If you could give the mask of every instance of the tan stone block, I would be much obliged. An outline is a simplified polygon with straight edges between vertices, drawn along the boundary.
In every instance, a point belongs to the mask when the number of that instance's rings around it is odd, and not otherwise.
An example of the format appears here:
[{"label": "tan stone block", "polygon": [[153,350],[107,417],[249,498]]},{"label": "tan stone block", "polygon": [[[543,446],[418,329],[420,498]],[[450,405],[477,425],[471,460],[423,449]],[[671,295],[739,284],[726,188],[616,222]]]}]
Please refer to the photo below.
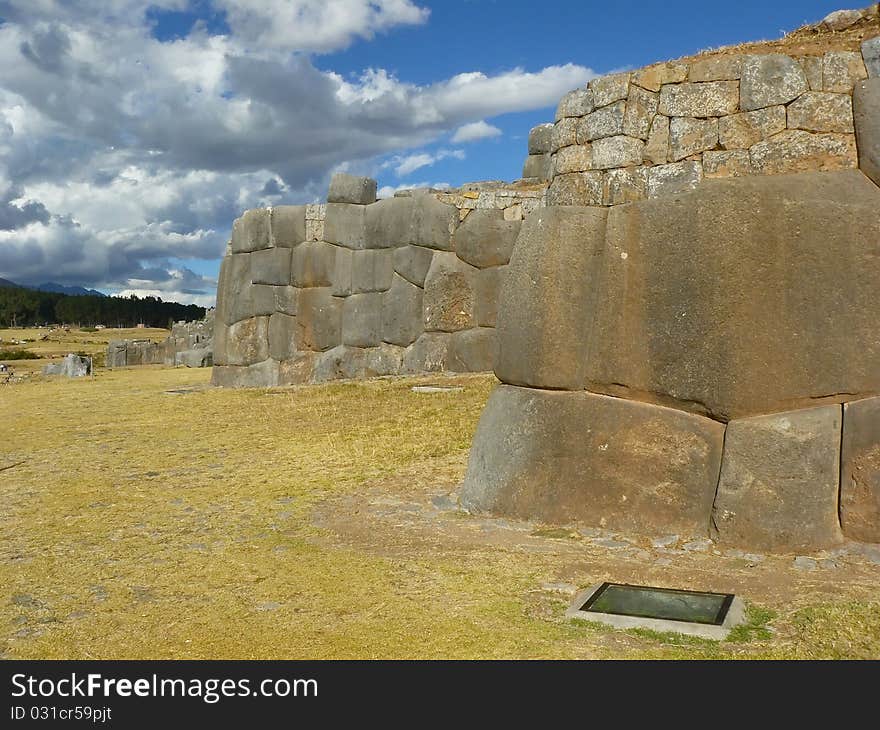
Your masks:
[{"label": "tan stone block", "polygon": [[753,174],[748,150],[726,150],[724,151],[706,151],[702,156],[703,173],[706,178],[725,177],[735,177]]},{"label": "tan stone block", "polygon": [[726,149],[745,149],[786,129],[786,110],[784,106],[779,105],[771,107],[732,115],[719,119],[719,140],[722,147]]},{"label": "tan stone block", "polygon": [[636,167],[611,170],[606,174],[604,200],[604,205],[615,205],[628,203],[643,199],[647,196],[647,167]]},{"label": "tan stone block", "polygon": [[563,147],[576,144],[577,140],[577,130],[579,120],[575,118],[563,118],[555,123],[551,136],[551,150],[555,152]]},{"label": "tan stone block", "polygon": [[[564,95],[558,106],[555,119],[558,121],[567,117],[580,117],[592,112],[595,107],[595,103],[592,90],[580,88],[571,91]],[[540,150],[536,149],[535,152],[546,152],[546,149],[542,148]]]},{"label": "tan stone block", "polygon": [[670,155],[673,162],[679,161],[688,157],[714,148],[718,142],[718,119],[698,119],[682,117],[674,117],[670,123]]},{"label": "tan stone block", "polygon": [[593,169],[593,161],[592,148],[589,144],[584,145],[580,144],[561,148],[554,157],[554,171],[556,175],[564,174],[574,172],[582,172]]},{"label": "tan stone block", "polygon": [[688,81],[695,82],[703,82],[725,80],[738,80],[741,76],[744,56],[738,55],[726,55],[697,60],[691,64],[688,74]]},{"label": "tan stone block", "polygon": [[687,78],[688,68],[685,64],[671,63],[662,63],[643,68],[633,73],[632,83],[650,91],[659,92],[663,84],[674,84],[683,82]]},{"label": "tan stone block", "polygon": [[696,117],[712,117],[729,115],[737,111],[739,100],[739,83],[735,81],[717,81],[711,82],[688,83],[665,85],[661,88],[658,110],[662,114],[669,116]]},{"label": "tan stone block", "polygon": [[613,74],[594,79],[589,82],[589,88],[593,93],[594,100],[596,108],[602,107],[627,97],[631,73],[626,72],[622,73]]},{"label": "tan stone block", "polygon": [[622,132],[629,136],[646,140],[649,135],[652,120],[656,114],[659,102],[659,95],[634,85],[630,89],[626,104]]},{"label": "tan stone block", "polygon": [[582,145],[600,138],[609,137],[622,134],[624,125],[624,116],[626,105],[625,101],[620,101],[599,109],[583,117],[580,121],[577,128],[577,143]]},{"label": "tan stone block", "polygon": [[602,205],[603,197],[603,174],[597,171],[580,173],[573,173],[555,176],[552,181],[547,191],[546,202],[548,206],[597,206]]},{"label": "tan stone block", "polygon": [[701,163],[693,161],[683,161],[663,165],[659,165],[648,168],[647,191],[649,198],[665,197],[695,188],[701,181],[703,176]]},{"label": "tan stone block", "polygon": [[857,167],[857,155],[854,135],[812,133],[800,130],[787,130],[752,146],[749,151],[752,167],[758,174],[777,174],[813,171],[830,171]]},{"label": "tan stone block", "polygon": [[606,169],[631,166],[641,164],[643,158],[644,144],[641,140],[621,135],[622,136],[609,137],[597,140],[592,144],[592,164],[595,169]]},{"label": "tan stone block", "polygon": [[670,123],[669,118],[661,115],[656,115],[652,122],[650,131],[643,155],[645,161],[654,164],[663,164],[667,162],[669,153],[669,131]]},{"label": "tan stone block", "polygon": [[821,56],[805,56],[796,58],[799,64],[800,64],[808,81],[809,88],[813,91],[821,91],[823,87],[822,72],[823,60]]},{"label": "tan stone block", "polygon": [[851,94],[856,81],[867,78],[867,71],[861,54],[857,52],[834,51],[825,54],[823,60],[823,91],[840,92]]},{"label": "tan stone block", "polygon": [[825,92],[807,92],[787,106],[787,125],[789,129],[802,129],[808,131],[850,133],[854,133],[852,97],[848,94]]}]

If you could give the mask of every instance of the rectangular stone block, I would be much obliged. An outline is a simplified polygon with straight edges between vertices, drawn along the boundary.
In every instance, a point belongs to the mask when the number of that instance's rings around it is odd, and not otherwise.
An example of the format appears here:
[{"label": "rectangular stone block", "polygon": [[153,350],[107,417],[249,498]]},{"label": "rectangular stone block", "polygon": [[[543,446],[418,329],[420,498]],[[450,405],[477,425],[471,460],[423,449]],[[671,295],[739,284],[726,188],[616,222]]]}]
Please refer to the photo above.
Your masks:
[{"label": "rectangular stone block", "polygon": [[627,100],[622,129],[623,134],[644,140],[648,138],[652,121],[658,109],[659,94],[645,90],[640,87],[632,85]]},{"label": "rectangular stone block", "polygon": [[417,203],[411,198],[386,198],[366,207],[365,218],[365,246],[369,249],[389,249],[413,242],[413,211]]},{"label": "rectangular stone block", "polygon": [[366,237],[366,206],[340,203],[327,203],[326,218],[324,224],[324,240],[331,243],[353,249],[362,249],[367,248]]},{"label": "rectangular stone block", "polygon": [[686,80],[688,71],[688,65],[670,62],[666,62],[643,68],[633,72],[632,83],[653,92],[659,92],[664,84],[677,84]]},{"label": "rectangular stone block", "polygon": [[354,294],[344,299],[342,307],[342,343],[349,346],[360,347],[376,347],[382,342],[382,293],[369,293]]},{"label": "rectangular stone block", "polygon": [[358,251],[337,247],[335,253],[335,269],[333,277],[333,292],[335,296],[346,296],[354,294],[386,291],[391,285],[394,254],[392,250],[362,250]]},{"label": "rectangular stone block", "polygon": [[584,145],[596,139],[624,134],[624,116],[626,109],[626,101],[619,101],[613,104],[598,109],[582,118],[577,126],[576,139],[578,145]]},{"label": "rectangular stone block", "polygon": [[497,321],[498,303],[502,284],[508,266],[497,266],[481,270],[477,275],[476,282],[476,295],[475,312],[476,324],[481,327],[495,327]]},{"label": "rectangular stone block", "polygon": [[383,294],[382,313],[382,338],[385,342],[405,347],[411,344],[424,332],[423,315],[423,290],[395,273],[390,289]]},{"label": "rectangular stone block", "polygon": [[880,544],[880,397],[873,397],[844,404],[841,458],[840,513],[842,529],[847,538]]},{"label": "rectangular stone block", "polygon": [[232,253],[244,253],[267,248],[271,246],[269,213],[268,209],[252,209],[244,212],[242,216],[233,222],[231,241]]},{"label": "rectangular stone block", "polygon": [[332,296],[330,287],[302,289],[299,295],[295,342],[296,350],[324,351],[341,344],[342,310],[343,300]]},{"label": "rectangular stone block", "polygon": [[683,161],[664,165],[659,165],[648,168],[647,189],[648,198],[657,198],[671,196],[681,192],[695,188],[702,181],[702,165],[695,161]]},{"label": "rectangular stone block", "polygon": [[738,111],[739,93],[739,83],[735,81],[715,81],[664,85],[661,89],[658,109],[661,114],[672,117],[715,117],[728,115]]},{"label": "rectangular stone block", "polygon": [[451,252],[437,252],[434,257],[425,281],[423,304],[425,331],[451,332],[474,327],[475,286],[478,269],[464,262]]},{"label": "rectangular stone block", "polygon": [[302,205],[295,206],[276,206],[271,209],[271,230],[273,244],[278,247],[291,248],[306,240],[306,206]]},{"label": "rectangular stone block", "polygon": [[265,316],[251,318],[234,323],[226,329],[225,338],[226,348],[224,362],[230,365],[250,365],[264,361],[269,357],[268,340],[268,327],[269,317]]},{"label": "rectangular stone block", "polygon": [[721,543],[778,552],[828,548],[843,540],[838,519],[839,467],[842,413],[839,404],[730,421],[727,426],[720,478],[712,517]]},{"label": "rectangular stone block", "polygon": [[332,176],[327,199],[329,203],[343,203],[367,205],[375,202],[377,185],[376,181],[367,177],[356,176],[344,173],[337,173]]},{"label": "rectangular stone block", "polygon": [[814,171],[831,171],[858,167],[855,139],[852,135],[815,133],[798,130],[786,130],[765,141],[753,145],[750,149],[750,157],[752,168],[759,174],[781,174]]},{"label": "rectangular stone block", "polygon": [[817,132],[827,132],[850,133],[854,132],[852,98],[849,94],[825,92],[806,92],[787,106],[787,126],[791,129],[799,129]]},{"label": "rectangular stone block", "polygon": [[253,316],[268,316],[276,311],[275,292],[274,294],[275,287],[271,285],[254,284],[252,288],[253,304]]},{"label": "rectangular stone block", "polygon": [[602,205],[604,188],[603,183],[603,175],[600,171],[555,175],[547,191],[546,206],[595,206]]},{"label": "rectangular stone block", "polygon": [[563,147],[576,144],[577,140],[577,132],[579,121],[577,118],[570,118],[566,117],[556,122],[551,135],[551,152],[555,152]]},{"label": "rectangular stone block", "polygon": [[880,186],[880,77],[857,82],[853,97],[854,119],[857,143],[859,167],[876,185]]},{"label": "rectangular stone block", "polygon": [[537,155],[546,154],[551,152],[552,131],[554,126],[552,123],[546,123],[533,127],[530,131],[528,139],[528,151],[529,155]]},{"label": "rectangular stone block", "polygon": [[278,286],[274,287],[275,311],[290,315],[296,315],[299,289],[293,286]]},{"label": "rectangular stone block", "polygon": [[606,169],[624,167],[641,164],[643,158],[644,144],[641,140],[625,136],[615,136],[596,140],[592,145],[592,163],[594,169]]},{"label": "rectangular stone block", "polygon": [[670,155],[673,162],[679,161],[691,156],[714,148],[718,142],[718,119],[699,119],[676,117],[671,119],[670,128]]},{"label": "rectangular stone block", "polygon": [[551,155],[549,154],[529,154],[525,161],[522,173],[522,178],[537,178],[543,180],[548,180],[552,175]]},{"label": "rectangular stone block", "polygon": [[569,117],[581,117],[592,112],[596,106],[592,90],[584,88],[580,88],[571,91],[563,96],[557,108],[555,119],[557,121]]},{"label": "rectangular stone block", "polygon": [[607,173],[605,182],[604,205],[616,205],[628,203],[643,199],[647,196],[647,178],[648,168],[640,167],[611,170]]},{"label": "rectangular stone block", "polygon": [[291,268],[291,283],[295,286],[300,288],[332,286],[333,276],[336,263],[336,255],[337,247],[322,241],[316,242],[306,242],[293,249]]},{"label": "rectangular stone block", "polygon": [[725,150],[723,151],[706,151],[702,156],[703,173],[706,178],[725,177],[735,177],[753,174],[748,150]]},{"label": "rectangular stone block", "polygon": [[215,365],[212,369],[212,385],[219,387],[235,387],[266,388],[275,386],[279,384],[279,363],[270,358],[262,362],[247,366],[221,366]]},{"label": "rectangular stone block", "polygon": [[433,257],[433,250],[417,246],[408,245],[395,249],[393,255],[394,271],[407,280],[418,287],[422,288]]},{"label": "rectangular stone block", "polygon": [[458,210],[454,206],[443,203],[430,194],[420,194],[412,197],[412,224],[408,239],[399,243],[409,243],[443,251],[453,250],[452,235],[455,231],[459,222]]},{"label": "rectangular stone block", "polygon": [[880,35],[876,37],[866,40],[861,44],[861,48],[863,59],[866,69],[869,78],[880,77]]},{"label": "rectangular stone block", "polygon": [[719,139],[721,146],[727,149],[745,149],[786,129],[786,109],[782,104],[771,107],[724,117],[719,120]]},{"label": "rectangular stone block", "polygon": [[704,82],[726,80],[736,80],[741,77],[744,57],[740,55],[730,55],[712,57],[695,61],[691,64],[688,74],[688,80],[692,82]]},{"label": "rectangular stone block", "polygon": [[451,335],[450,342],[448,367],[453,372],[492,372],[497,352],[497,337],[495,328],[477,327],[472,329],[455,332]]},{"label": "rectangular stone block", "polygon": [[669,138],[670,122],[669,118],[658,114],[653,119],[645,148],[643,152],[643,160],[648,163],[657,165],[664,164],[669,161]]},{"label": "rectangular stone block", "polygon": [[251,256],[248,252],[241,254],[229,254],[222,259],[218,280],[216,315],[217,319],[225,324],[230,325],[236,322],[254,315],[254,306],[250,262]]},{"label": "rectangular stone block", "polygon": [[628,72],[621,72],[623,73],[612,74],[597,78],[590,81],[588,86],[593,93],[594,100],[596,108],[605,106],[626,98],[628,94],[630,78],[632,74]]},{"label": "rectangular stone block", "polygon": [[254,251],[251,255],[251,272],[253,284],[284,285],[290,284],[291,274],[291,250],[287,248],[276,248]]},{"label": "rectangular stone block", "polygon": [[279,361],[294,357],[296,350],[295,340],[296,336],[296,317],[281,313],[273,313],[269,319],[268,328],[268,335],[269,353],[272,358]]},{"label": "rectangular stone block", "polygon": [[851,94],[856,82],[867,78],[867,71],[861,54],[857,52],[841,51],[832,51],[825,54],[823,60],[823,90],[829,92],[838,92]]}]

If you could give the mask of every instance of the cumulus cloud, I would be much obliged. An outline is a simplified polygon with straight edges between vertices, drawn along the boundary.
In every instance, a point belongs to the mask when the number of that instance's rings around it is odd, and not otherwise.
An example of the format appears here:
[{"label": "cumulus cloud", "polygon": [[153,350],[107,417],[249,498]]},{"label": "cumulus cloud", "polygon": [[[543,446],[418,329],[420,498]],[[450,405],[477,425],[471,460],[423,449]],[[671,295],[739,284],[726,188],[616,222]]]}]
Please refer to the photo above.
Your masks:
[{"label": "cumulus cloud", "polygon": [[502,133],[500,129],[490,124],[483,120],[465,124],[456,130],[452,138],[452,143],[464,143],[500,136]]},{"label": "cumulus cloud", "polygon": [[322,200],[333,169],[372,174],[386,170],[401,178],[461,151],[417,152],[456,130],[463,134],[499,114],[553,105],[563,93],[594,76],[589,69],[569,63],[533,71],[517,68],[493,75],[476,71],[418,86],[381,68],[369,69],[355,77],[317,68],[311,54],[343,48],[356,40],[429,21],[428,11],[412,0],[211,0],[214,10],[224,13],[229,32],[212,35],[199,23],[183,38],[162,42],[153,37],[150,13],[196,8],[190,0],[0,0],[0,164],[0,276],[27,284],[50,280],[112,290],[161,291],[210,296],[214,281],[194,274],[185,282],[171,274],[180,261],[212,260],[221,256],[232,220],[248,207]]}]

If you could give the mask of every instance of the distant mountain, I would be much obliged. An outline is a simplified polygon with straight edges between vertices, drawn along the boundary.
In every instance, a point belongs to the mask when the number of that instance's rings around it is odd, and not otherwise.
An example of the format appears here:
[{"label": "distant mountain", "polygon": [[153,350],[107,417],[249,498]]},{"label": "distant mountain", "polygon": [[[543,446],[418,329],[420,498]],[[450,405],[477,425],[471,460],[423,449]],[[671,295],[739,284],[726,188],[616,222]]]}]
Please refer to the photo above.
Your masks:
[{"label": "distant mountain", "polygon": [[19,285],[11,281],[1,278],[0,279],[0,287],[5,287],[20,288]]},{"label": "distant mountain", "polygon": [[67,286],[52,282],[48,282],[36,286],[30,287],[39,291],[58,293],[75,296],[82,295],[107,296],[98,290],[88,289],[78,286]]}]

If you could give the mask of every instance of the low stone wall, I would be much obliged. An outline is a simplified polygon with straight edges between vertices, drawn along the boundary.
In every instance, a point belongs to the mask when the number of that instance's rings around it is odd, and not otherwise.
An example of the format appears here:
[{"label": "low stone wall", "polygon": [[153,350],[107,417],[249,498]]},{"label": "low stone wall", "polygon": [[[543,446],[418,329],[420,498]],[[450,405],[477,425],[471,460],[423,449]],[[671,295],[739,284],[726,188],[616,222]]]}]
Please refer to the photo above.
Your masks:
[{"label": "low stone wall", "polygon": [[214,309],[208,309],[205,319],[191,322],[180,321],[173,324],[170,337],[160,343],[147,339],[131,340],[113,340],[108,343],[105,365],[109,368],[151,364],[163,364],[172,366],[183,365],[189,367],[210,367],[213,362],[213,353]]},{"label": "low stone wall", "polygon": [[112,368],[138,365],[159,364],[165,363],[166,357],[166,350],[163,343],[154,342],[148,339],[140,339],[136,340],[113,340],[108,343],[105,362],[107,368]]},{"label": "low stone wall", "polygon": [[376,181],[340,174],[332,180],[327,205],[287,206],[247,211],[234,223],[232,238],[221,266],[216,312],[213,383],[230,386],[268,386],[385,375],[440,371],[491,371],[495,353],[495,320],[498,291],[522,220],[542,206],[546,183],[539,180],[514,184],[495,182],[475,183],[458,189],[400,191],[392,198],[376,201]]}]

